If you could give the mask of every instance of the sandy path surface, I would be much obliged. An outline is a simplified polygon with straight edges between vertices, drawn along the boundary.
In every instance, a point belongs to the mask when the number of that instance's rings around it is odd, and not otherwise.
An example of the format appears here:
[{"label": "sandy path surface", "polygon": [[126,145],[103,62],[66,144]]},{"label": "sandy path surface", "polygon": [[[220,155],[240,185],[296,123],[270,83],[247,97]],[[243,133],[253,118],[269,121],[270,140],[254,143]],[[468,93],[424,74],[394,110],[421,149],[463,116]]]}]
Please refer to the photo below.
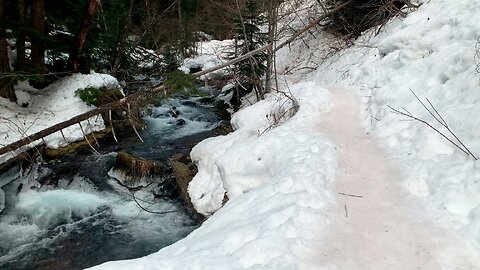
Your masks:
[{"label": "sandy path surface", "polygon": [[402,177],[376,142],[374,137],[370,135],[362,128],[358,105],[360,101],[344,90],[337,88],[330,89],[334,99],[334,105],[331,111],[317,123],[319,130],[326,135],[337,145],[338,165],[335,184],[332,188],[338,196],[337,204],[330,207],[333,222],[322,242],[326,244],[320,248],[320,252],[314,260],[318,268],[338,269],[480,269],[472,263],[473,256],[464,242],[453,233],[433,226],[433,222],[424,217],[421,206],[414,205],[410,196],[400,185]]}]

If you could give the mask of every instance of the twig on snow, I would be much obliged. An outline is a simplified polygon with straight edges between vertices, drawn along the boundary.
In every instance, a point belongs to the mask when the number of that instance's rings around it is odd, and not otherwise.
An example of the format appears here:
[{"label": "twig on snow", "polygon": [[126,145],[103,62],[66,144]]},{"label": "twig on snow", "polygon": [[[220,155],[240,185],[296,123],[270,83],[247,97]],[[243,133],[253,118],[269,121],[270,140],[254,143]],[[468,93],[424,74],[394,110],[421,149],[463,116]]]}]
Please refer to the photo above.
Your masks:
[{"label": "twig on snow", "polygon": [[455,140],[455,141],[451,139],[446,135],[436,128],[431,124],[425,120],[419,118],[414,115],[404,108],[403,107],[401,111],[392,107],[393,106],[388,106],[391,110],[392,113],[398,114],[409,118],[422,123],[429,127],[448,141],[457,148],[463,152],[468,156],[470,156],[476,160],[478,160],[476,156],[473,154],[450,128],[448,124],[428,98],[426,98],[426,102],[428,103],[429,107],[420,99],[412,89],[409,89],[417,100],[430,115],[442,126],[446,129]]},{"label": "twig on snow", "polygon": [[361,195],[357,195],[344,193],[342,192],[338,192],[338,194],[345,196],[353,197],[358,198],[363,198],[363,196]]}]

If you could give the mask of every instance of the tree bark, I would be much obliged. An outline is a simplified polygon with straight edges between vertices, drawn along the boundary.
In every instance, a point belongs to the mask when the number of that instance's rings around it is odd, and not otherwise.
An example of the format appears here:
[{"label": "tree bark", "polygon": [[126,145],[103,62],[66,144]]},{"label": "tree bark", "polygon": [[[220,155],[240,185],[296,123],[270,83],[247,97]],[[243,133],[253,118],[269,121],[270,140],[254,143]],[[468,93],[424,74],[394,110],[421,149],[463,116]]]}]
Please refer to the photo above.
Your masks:
[{"label": "tree bark", "polygon": [[85,41],[88,34],[95,19],[95,15],[99,8],[101,3],[100,0],[90,0],[87,8],[85,16],[74,39],[74,50],[70,53],[68,62],[69,64],[69,69],[73,72],[78,72],[80,64],[81,55],[80,54],[84,46]]},{"label": "tree bark", "polygon": [[272,88],[272,78],[275,74],[274,67],[274,56],[273,45],[275,42],[275,38],[277,26],[277,22],[278,2],[277,0],[267,0],[267,6],[268,33],[267,44],[273,44],[267,51],[266,77],[265,89],[265,93],[270,93]]},{"label": "tree bark", "polygon": [[[8,53],[8,44],[6,40],[5,34],[5,30],[0,26],[0,96],[8,99],[16,103],[16,96],[14,90],[13,84],[14,82],[13,77],[9,77],[10,67]],[[4,19],[5,4],[6,0],[0,0],[0,19]]]},{"label": "tree bark", "polygon": [[36,72],[43,74],[45,71],[45,47],[43,39],[45,34],[45,19],[44,4],[44,0],[34,0],[32,6],[32,26],[36,33],[32,38],[31,45],[31,63],[35,73]]},{"label": "tree bark", "polygon": [[[17,55],[16,67],[14,68],[18,71],[20,71],[24,70],[26,64],[25,47],[25,36],[23,31],[20,31],[17,37],[16,45]],[[19,24],[23,27],[25,26],[25,4],[24,0],[18,0],[17,3],[18,20]]]}]

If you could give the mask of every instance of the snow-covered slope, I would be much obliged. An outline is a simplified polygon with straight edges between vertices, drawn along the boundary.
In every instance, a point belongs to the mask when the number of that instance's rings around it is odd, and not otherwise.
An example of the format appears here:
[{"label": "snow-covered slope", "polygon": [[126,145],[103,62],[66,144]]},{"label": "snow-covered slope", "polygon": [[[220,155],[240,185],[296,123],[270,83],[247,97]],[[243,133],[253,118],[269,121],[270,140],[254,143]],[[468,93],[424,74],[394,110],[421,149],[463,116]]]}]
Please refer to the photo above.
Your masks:
[{"label": "snow-covered slope", "polygon": [[[82,74],[74,74],[54,83],[46,88],[41,90],[34,89],[24,82],[16,86],[16,94],[20,105],[28,105],[28,107],[23,108],[0,97],[0,147],[16,141],[22,138],[27,134],[30,135],[92,109],[92,107],[84,103],[79,97],[75,96],[76,90],[88,87],[103,87],[112,88],[119,87],[117,80],[113,77],[109,75],[95,73],[86,75]],[[63,129],[64,139],[59,131],[44,138],[46,145],[51,148],[57,148],[68,144],[65,140],[72,142],[83,138],[83,133],[78,125]],[[94,117],[86,121],[81,122],[86,134],[96,131],[104,129],[104,124],[101,117]],[[11,153],[0,156],[0,163],[12,157],[14,153]],[[37,144],[41,141],[37,141],[32,144]]]},{"label": "snow-covered slope", "polygon": [[200,168],[189,189],[195,207],[201,212],[208,214],[215,212],[201,227],[186,238],[147,257],[126,261],[106,263],[94,269],[480,269],[480,163],[454,147],[426,125],[392,113],[389,107],[402,108],[440,128],[411,93],[410,88],[424,101],[426,97],[433,103],[450,127],[473,153],[480,157],[479,123],[480,103],[480,75],[476,74],[475,45],[480,29],[477,19],[480,15],[480,2],[467,0],[429,0],[404,19],[397,19],[388,24],[376,38],[367,33],[350,48],[340,52],[321,62],[326,47],[311,35],[278,53],[278,70],[283,72],[281,90],[290,90],[299,101],[300,111],[281,125],[272,126],[273,112],[279,115],[283,95],[272,95],[268,99],[238,112],[232,120],[238,131],[226,136],[208,139],[196,146],[191,155]]},{"label": "snow-covered slope", "polygon": [[478,61],[475,49],[480,30],[477,19],[480,14],[480,2],[464,0],[455,1],[447,0],[427,1],[419,10],[402,20],[397,20],[389,25],[380,35],[367,42],[361,41],[329,65],[322,66],[310,78],[325,84],[347,84],[365,103],[364,123],[366,128],[374,133],[388,149],[403,174],[403,187],[416,197],[436,219],[450,222],[452,227],[459,230],[480,249],[480,163],[462,152],[426,125],[392,113],[388,106],[398,109],[404,108],[413,115],[428,122],[455,141],[445,128],[438,124],[416,99],[411,91],[415,92],[428,107],[427,97],[445,120],[450,128],[476,156],[480,158],[480,118],[475,116],[480,114],[480,75],[476,71]]}]

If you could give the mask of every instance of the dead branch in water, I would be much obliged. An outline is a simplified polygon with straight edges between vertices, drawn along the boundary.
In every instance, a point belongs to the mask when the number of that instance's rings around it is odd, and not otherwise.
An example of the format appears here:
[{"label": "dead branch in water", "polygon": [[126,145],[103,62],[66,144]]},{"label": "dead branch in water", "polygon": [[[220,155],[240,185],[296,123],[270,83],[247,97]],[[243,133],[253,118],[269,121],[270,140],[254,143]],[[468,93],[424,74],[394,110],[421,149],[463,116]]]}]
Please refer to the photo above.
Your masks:
[{"label": "dead branch in water", "polygon": [[177,212],[176,210],[160,211],[156,211],[150,210],[142,206],[138,201],[139,199],[136,198],[133,192],[131,192],[132,197],[134,201],[141,210],[142,208],[142,210],[152,214],[162,214],[160,215],[171,213]]}]

